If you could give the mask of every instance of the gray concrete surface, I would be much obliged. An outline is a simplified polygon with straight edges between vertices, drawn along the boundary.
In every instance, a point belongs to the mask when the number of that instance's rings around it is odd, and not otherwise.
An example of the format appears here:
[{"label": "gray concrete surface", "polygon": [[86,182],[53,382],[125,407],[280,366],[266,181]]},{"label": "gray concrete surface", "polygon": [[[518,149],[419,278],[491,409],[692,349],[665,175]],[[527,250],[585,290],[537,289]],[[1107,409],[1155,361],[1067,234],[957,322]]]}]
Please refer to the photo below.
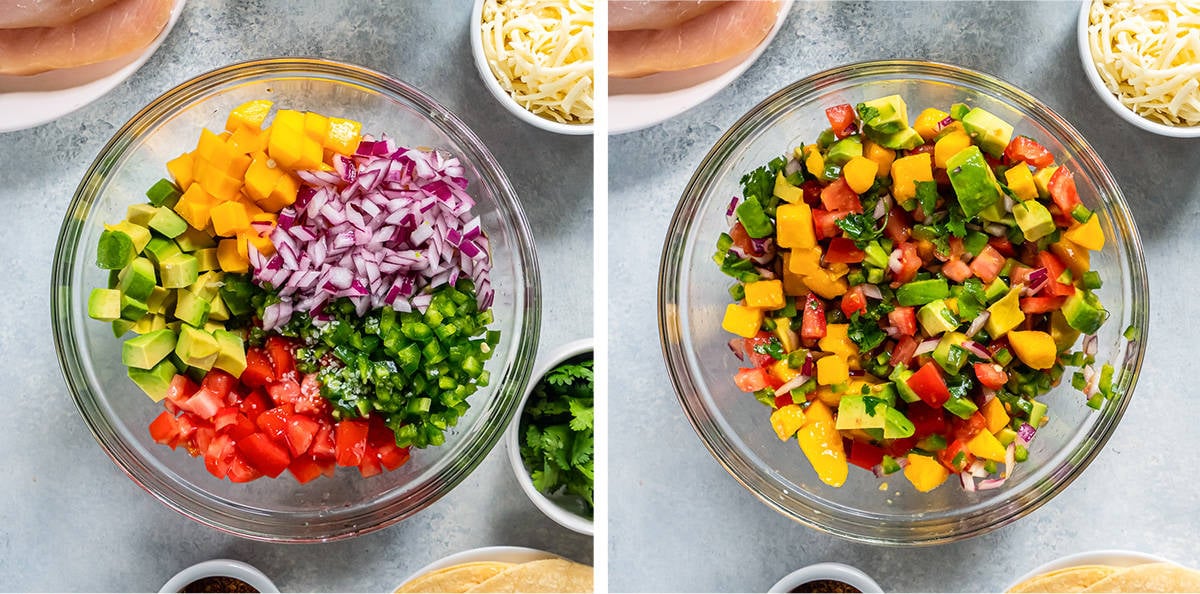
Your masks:
[{"label": "gray concrete surface", "polygon": [[177,26],[161,48],[128,82],[88,107],[39,128],[0,135],[0,205],[6,224],[0,232],[0,262],[7,279],[0,286],[7,321],[0,330],[0,591],[155,591],[179,569],[206,559],[229,557],[255,564],[286,591],[390,591],[413,570],[447,554],[481,546],[518,545],[544,549],[591,563],[593,540],[566,531],[544,517],[525,497],[511,473],[502,444],[454,492],[418,515],[390,528],[347,541],[315,545],[273,545],[247,541],[211,530],[169,510],[129,480],[95,443],[66,391],[54,352],[48,303],[53,245],[66,208],[80,178],[105,142],[136,111],[167,89],[209,69],[248,59],[283,56],[312,56],[348,61],[396,75],[430,94],[458,115],[482,137],[508,173],[531,219],[543,280],[543,349],[592,335],[592,139],[546,134],[515,119],[488,95],[473,66],[468,42],[469,0],[429,2],[318,2],[190,0]]},{"label": "gray concrete surface", "polygon": [[[792,570],[818,561],[842,561],[862,568],[888,591],[996,591],[1038,564],[1070,553],[1121,547],[1159,554],[1191,566],[1200,565],[1198,503],[1194,454],[1200,447],[1195,419],[1200,412],[1200,390],[1189,376],[1195,365],[1196,282],[1189,271],[1200,240],[1193,226],[1200,207],[1200,142],[1159,138],[1126,124],[1104,106],[1086,82],[1075,43],[1077,3],[963,2],[798,2],[772,46],[738,81],[704,104],[662,125],[609,140],[610,337],[613,395],[610,416],[610,590],[615,591],[763,591]],[[703,448],[675,400],[660,353],[655,310],[657,269],[663,237],[677,199],[696,165],[718,138],[740,115],[785,84],[830,67],[861,60],[913,57],[954,63],[998,75],[1046,102],[1079,129],[1109,165],[1131,206],[1145,244],[1151,288],[1150,346],[1132,404],[1105,450],[1067,491],[1022,520],[983,537],[951,545],[909,550],[856,545],[798,525],[771,511],[732,479]]]}]

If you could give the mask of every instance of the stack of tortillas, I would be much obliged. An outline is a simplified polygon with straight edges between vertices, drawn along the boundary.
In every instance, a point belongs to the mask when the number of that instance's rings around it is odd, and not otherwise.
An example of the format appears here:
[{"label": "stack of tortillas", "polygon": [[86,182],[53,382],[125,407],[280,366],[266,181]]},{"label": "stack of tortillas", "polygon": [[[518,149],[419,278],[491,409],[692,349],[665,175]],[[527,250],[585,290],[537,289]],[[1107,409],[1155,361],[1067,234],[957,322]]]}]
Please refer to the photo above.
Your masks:
[{"label": "stack of tortillas", "polygon": [[1200,572],[1169,563],[1148,563],[1129,567],[1118,567],[1106,565],[1084,565],[1060,569],[1032,577],[1009,589],[1011,594],[1034,593],[1098,592],[1105,593],[1163,593],[1200,592]]},{"label": "stack of tortillas", "polygon": [[554,558],[521,563],[491,562],[474,562],[460,564],[428,572],[412,579],[395,590],[396,594],[407,593],[524,592],[533,593],[593,593],[593,567],[562,559]]}]

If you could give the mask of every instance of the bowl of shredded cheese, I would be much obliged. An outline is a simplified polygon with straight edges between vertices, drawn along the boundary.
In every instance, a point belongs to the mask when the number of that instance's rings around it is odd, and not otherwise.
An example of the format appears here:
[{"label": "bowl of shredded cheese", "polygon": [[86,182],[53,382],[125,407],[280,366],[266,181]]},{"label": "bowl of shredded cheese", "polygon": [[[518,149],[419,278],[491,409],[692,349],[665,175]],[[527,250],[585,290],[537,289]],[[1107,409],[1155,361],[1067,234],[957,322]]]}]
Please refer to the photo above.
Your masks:
[{"label": "bowl of shredded cheese", "polygon": [[1161,135],[1176,137],[1200,137],[1200,3],[1169,0],[1089,0],[1081,6],[1077,30],[1079,47],[1085,73],[1102,100],[1122,118],[1140,128]]},{"label": "bowl of shredded cheese", "polygon": [[594,71],[593,0],[476,0],[472,14],[471,41],[476,67],[488,90],[503,106],[520,119],[539,128],[562,134],[592,134],[594,126]]}]

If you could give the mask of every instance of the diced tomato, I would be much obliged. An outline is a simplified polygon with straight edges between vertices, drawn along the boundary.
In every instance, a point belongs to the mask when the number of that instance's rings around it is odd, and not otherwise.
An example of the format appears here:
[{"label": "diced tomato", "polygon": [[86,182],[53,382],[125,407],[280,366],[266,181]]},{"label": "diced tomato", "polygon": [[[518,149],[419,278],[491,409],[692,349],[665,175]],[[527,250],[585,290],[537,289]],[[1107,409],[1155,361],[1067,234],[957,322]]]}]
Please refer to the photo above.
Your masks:
[{"label": "diced tomato", "polygon": [[224,403],[223,397],[219,397],[215,394],[207,389],[202,387],[198,390],[187,400],[185,409],[204,419],[211,419],[223,407]]},{"label": "diced tomato", "polygon": [[769,387],[771,383],[771,377],[765,368],[759,367],[753,368],[740,368],[734,378],[735,383],[742,392],[755,392]]},{"label": "diced tomato", "polygon": [[300,384],[296,381],[289,379],[283,379],[267,386],[266,392],[277,405],[290,404],[294,406],[300,395]]},{"label": "diced tomato", "polygon": [[172,379],[169,385],[166,399],[181,410],[188,410],[185,406],[186,401],[200,388],[186,376],[182,374],[176,374]]},{"label": "diced tomato", "polygon": [[806,295],[802,316],[801,339],[808,341],[818,340],[825,337],[827,331],[826,326],[826,315],[822,301],[811,292]]},{"label": "diced tomato", "polygon": [[205,389],[214,394],[221,400],[225,400],[230,390],[237,381],[233,376],[222,370],[213,367],[204,377],[201,386]]},{"label": "diced tomato", "polygon": [[1074,294],[1075,290],[1074,286],[1068,283],[1062,283],[1057,280],[1064,272],[1066,267],[1056,255],[1048,251],[1042,251],[1037,254],[1036,258],[1039,265],[1047,270],[1049,279],[1043,290],[1046,295],[1058,297],[1066,297]]},{"label": "diced tomato", "polygon": [[900,366],[907,367],[915,353],[915,351],[918,345],[918,341],[912,336],[901,336],[897,342],[895,347],[891,350],[889,363],[894,366]]},{"label": "diced tomato", "polygon": [[764,331],[759,333],[755,337],[743,339],[744,347],[747,357],[752,365],[756,367],[765,367],[775,362],[775,359],[770,355],[763,352],[757,352],[763,347],[772,341],[772,337],[770,333]]},{"label": "diced tomato", "polygon": [[1031,165],[1038,169],[1051,165],[1054,161],[1053,155],[1039,143],[1022,134],[1013,138],[1003,153],[1009,163],[1014,165],[1021,162]]},{"label": "diced tomato", "polygon": [[733,239],[733,245],[741,250],[744,254],[750,254],[755,251],[752,239],[748,234],[740,221],[737,221],[732,227],[730,231],[731,238]]},{"label": "diced tomato", "polygon": [[242,456],[234,454],[231,458],[228,467],[228,478],[235,483],[244,483],[249,482],[261,477],[264,474],[253,467]]},{"label": "diced tomato", "polygon": [[803,182],[800,187],[803,192],[803,199],[805,203],[811,206],[818,205],[820,202],[820,198],[821,192],[824,186],[819,182],[815,180],[808,180]]},{"label": "diced tomato", "polygon": [[990,237],[987,244],[1006,258],[1015,256],[1015,251],[1013,245],[1006,237],[1000,236],[1002,237]]},{"label": "diced tomato", "polygon": [[336,455],[336,448],[333,437],[333,426],[322,422],[311,444],[309,453],[317,458],[328,459],[333,459]]},{"label": "diced tomato", "polygon": [[902,244],[910,240],[911,234],[911,220],[907,212],[902,209],[899,205],[894,205],[891,210],[888,216],[884,231],[886,237],[890,239],[896,244]]},{"label": "diced tomato", "polygon": [[830,263],[861,263],[865,258],[865,252],[857,247],[854,241],[850,239],[842,237],[833,237],[830,241],[824,255],[826,261]]},{"label": "diced tomato", "polygon": [[776,409],[781,408],[788,405],[797,404],[793,398],[790,392],[786,392],[776,397],[775,396],[774,405]]},{"label": "diced tomato", "polygon": [[826,116],[830,123],[833,132],[838,139],[844,138],[857,132],[856,117],[856,113],[853,107],[849,104],[842,104],[827,108],[825,111]]},{"label": "diced tomato", "polygon": [[1077,191],[1073,175],[1065,166],[1060,166],[1051,177],[1047,185],[1048,191],[1054,203],[1064,214],[1070,214],[1077,205],[1081,204]]},{"label": "diced tomato", "polygon": [[391,471],[397,469],[408,461],[410,456],[409,447],[401,448],[393,442],[389,444],[383,444],[378,447],[378,459],[385,469]]},{"label": "diced tomato", "polygon": [[951,396],[947,386],[936,364],[932,361],[926,363],[906,381],[910,389],[927,404],[932,407],[941,407]]},{"label": "diced tomato", "polygon": [[287,375],[295,371],[294,359],[291,342],[281,337],[273,336],[268,338],[265,345],[268,356],[272,364],[274,375],[277,380],[282,379]]},{"label": "diced tomato", "polygon": [[270,360],[265,351],[261,349],[252,347],[247,350],[246,354],[247,366],[240,377],[240,381],[245,385],[251,387],[262,387],[275,380],[275,374]]},{"label": "diced tomato", "polygon": [[252,421],[236,406],[228,406],[221,409],[214,418],[214,427],[219,431],[227,433],[234,439],[239,439],[256,431],[256,424]]},{"label": "diced tomato", "polygon": [[235,454],[235,450],[232,437],[228,435],[216,435],[208,444],[204,452],[206,469],[217,478],[223,478],[227,476],[229,466]]},{"label": "diced tomato", "polygon": [[899,333],[904,336],[911,336],[915,335],[917,328],[917,323],[915,311],[915,307],[909,306],[896,306],[888,315],[889,323],[896,328]]},{"label": "diced tomato", "polygon": [[1005,263],[1005,258],[998,249],[989,244],[983,248],[979,255],[974,258],[969,267],[972,273],[980,279],[983,283],[988,284],[992,282],[997,278]]},{"label": "diced tomato", "polygon": [[1021,311],[1027,314],[1039,314],[1050,313],[1060,309],[1068,297],[1038,296],[1034,297],[1020,298],[1019,303]]},{"label": "diced tomato", "polygon": [[383,468],[378,458],[378,454],[376,449],[368,446],[358,466],[359,472],[365,479],[382,473]]},{"label": "diced tomato", "polygon": [[192,438],[196,430],[200,427],[208,425],[207,422],[190,413],[185,412],[179,416],[176,420],[180,440],[187,440]]},{"label": "diced tomato", "polygon": [[[216,437],[217,433],[215,429],[211,427],[198,427],[193,437],[189,443],[194,444],[194,447],[189,447],[189,453],[194,456],[198,456],[207,451],[208,448],[212,441]],[[235,438],[231,434],[230,438]]]},{"label": "diced tomato", "polygon": [[906,438],[895,439],[885,445],[884,449],[887,454],[894,457],[899,458],[904,456],[911,451],[919,440],[914,436]]},{"label": "diced tomato", "polygon": [[856,312],[866,313],[867,309],[867,299],[862,285],[857,285],[848,289],[841,299],[841,311],[849,318]]},{"label": "diced tomato", "polygon": [[307,452],[320,427],[320,423],[305,415],[297,413],[288,418],[286,429],[286,440],[292,455],[297,456]]},{"label": "diced tomato", "polygon": [[291,461],[287,451],[264,433],[254,433],[235,442],[237,451],[251,467],[265,475],[274,478],[287,469]]},{"label": "diced tomato", "polygon": [[962,419],[956,416],[951,417],[951,422],[953,433],[955,438],[963,441],[968,441],[981,431],[986,430],[987,425],[987,421],[980,412],[976,411],[971,416],[966,419]]},{"label": "diced tomato", "polygon": [[242,413],[252,422],[256,421],[259,415],[269,409],[273,406],[262,392],[258,390],[254,390],[243,400],[239,406]]},{"label": "diced tomato", "polygon": [[304,484],[313,480],[323,474],[323,467],[315,458],[310,455],[294,457],[288,467],[289,472],[294,476],[299,483]]},{"label": "diced tomato", "polygon": [[912,155],[925,153],[928,154],[933,154],[935,146],[934,143],[927,143],[912,149],[907,152],[907,155]]},{"label": "diced tomato", "polygon": [[150,435],[155,442],[166,445],[170,445],[179,435],[178,425],[175,416],[168,412],[164,411],[153,420],[149,426]]},{"label": "diced tomato", "polygon": [[958,259],[952,259],[944,264],[942,268],[942,273],[949,279],[958,283],[962,283],[974,274],[969,265]]},{"label": "diced tomato", "polygon": [[292,405],[283,405],[267,411],[259,415],[255,422],[259,429],[268,436],[273,439],[282,444],[286,444],[287,436],[287,424],[288,420],[294,413]]},{"label": "diced tomato", "polygon": [[321,394],[320,382],[316,373],[304,375],[300,384],[300,394],[295,403],[295,409],[297,413],[308,414],[318,418],[328,416],[331,411],[330,404]]},{"label": "diced tomato", "polygon": [[335,430],[336,461],[339,466],[356,466],[360,464],[366,451],[369,426],[365,421],[354,419],[347,419],[336,423]]},{"label": "diced tomato", "polygon": [[942,434],[946,431],[945,414],[943,409],[930,407],[923,402],[908,403],[905,414],[915,427],[914,437],[921,439],[936,434]]},{"label": "diced tomato", "polygon": [[955,439],[949,443],[946,448],[937,453],[937,458],[940,463],[952,472],[957,473],[961,473],[975,462],[975,457],[969,450],[965,439]]},{"label": "diced tomato", "polygon": [[897,245],[901,251],[900,262],[900,270],[892,271],[893,279],[893,286],[898,286],[912,280],[924,264],[919,254],[915,243],[910,242]]},{"label": "diced tomato", "polygon": [[882,462],[885,451],[881,448],[864,441],[852,441],[849,450],[846,460],[850,463],[863,468],[869,470]]},{"label": "diced tomato", "polygon": [[1007,383],[1008,377],[1006,372],[998,364],[987,362],[974,363],[974,370],[977,378],[984,387],[994,390],[999,390]]},{"label": "diced tomato", "polygon": [[862,206],[858,194],[853,191],[843,176],[823,188],[819,199],[827,211],[841,211],[853,213],[862,213]]},{"label": "diced tomato", "polygon": [[819,240],[840,236],[842,230],[837,226],[836,221],[844,217],[846,213],[829,211],[818,208],[813,208],[812,213],[815,237]]}]

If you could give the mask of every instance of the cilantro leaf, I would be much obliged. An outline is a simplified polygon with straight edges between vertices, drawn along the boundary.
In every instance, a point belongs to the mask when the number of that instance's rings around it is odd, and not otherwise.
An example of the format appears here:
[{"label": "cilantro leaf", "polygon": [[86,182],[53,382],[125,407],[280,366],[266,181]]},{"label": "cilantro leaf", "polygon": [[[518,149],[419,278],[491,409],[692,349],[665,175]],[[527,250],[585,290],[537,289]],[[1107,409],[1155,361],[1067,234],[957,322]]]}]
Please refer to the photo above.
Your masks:
[{"label": "cilantro leaf", "polygon": [[569,407],[572,418],[569,425],[572,431],[581,432],[586,430],[593,429],[594,421],[594,414],[592,405],[581,400],[569,399]]},{"label": "cilantro leaf", "polygon": [[935,212],[937,198],[938,200],[937,185],[935,181],[916,181],[916,198],[922,209],[925,216],[930,216]]},{"label": "cilantro leaf", "polygon": [[520,445],[520,454],[536,488],[544,494],[571,494],[578,497],[580,511],[590,516],[593,511],[594,403],[594,365],[590,354],[560,364],[545,374],[531,392],[521,416],[522,438]]},{"label": "cilantro leaf", "polygon": [[949,218],[946,223],[946,228],[949,233],[956,237],[961,238],[965,237],[967,233],[965,226],[966,222],[966,218],[960,208],[953,207],[949,209]]},{"label": "cilantro leaf", "polygon": [[866,214],[850,214],[836,221],[837,226],[842,229],[849,238],[854,240],[860,248],[869,242],[881,237],[883,232],[881,228],[877,229],[875,226],[875,219]]},{"label": "cilantro leaf", "polygon": [[866,126],[868,122],[880,116],[878,108],[868,106],[864,103],[858,103],[855,108],[858,115],[864,126]]},{"label": "cilantro leaf", "polygon": [[881,404],[886,405],[886,401],[876,397],[868,396],[864,396],[863,400],[865,411],[869,416],[876,416],[876,408]]},{"label": "cilantro leaf", "polygon": [[848,336],[858,347],[861,352],[867,352],[879,346],[886,337],[885,332],[880,328],[876,319],[865,317],[859,312],[855,312],[851,318]]},{"label": "cilantro leaf", "polygon": [[777,172],[783,169],[787,161],[785,157],[781,156],[772,160],[766,165],[753,170],[743,176],[740,180],[743,190],[744,199],[756,198],[761,204],[766,204],[773,194],[775,177]]}]

